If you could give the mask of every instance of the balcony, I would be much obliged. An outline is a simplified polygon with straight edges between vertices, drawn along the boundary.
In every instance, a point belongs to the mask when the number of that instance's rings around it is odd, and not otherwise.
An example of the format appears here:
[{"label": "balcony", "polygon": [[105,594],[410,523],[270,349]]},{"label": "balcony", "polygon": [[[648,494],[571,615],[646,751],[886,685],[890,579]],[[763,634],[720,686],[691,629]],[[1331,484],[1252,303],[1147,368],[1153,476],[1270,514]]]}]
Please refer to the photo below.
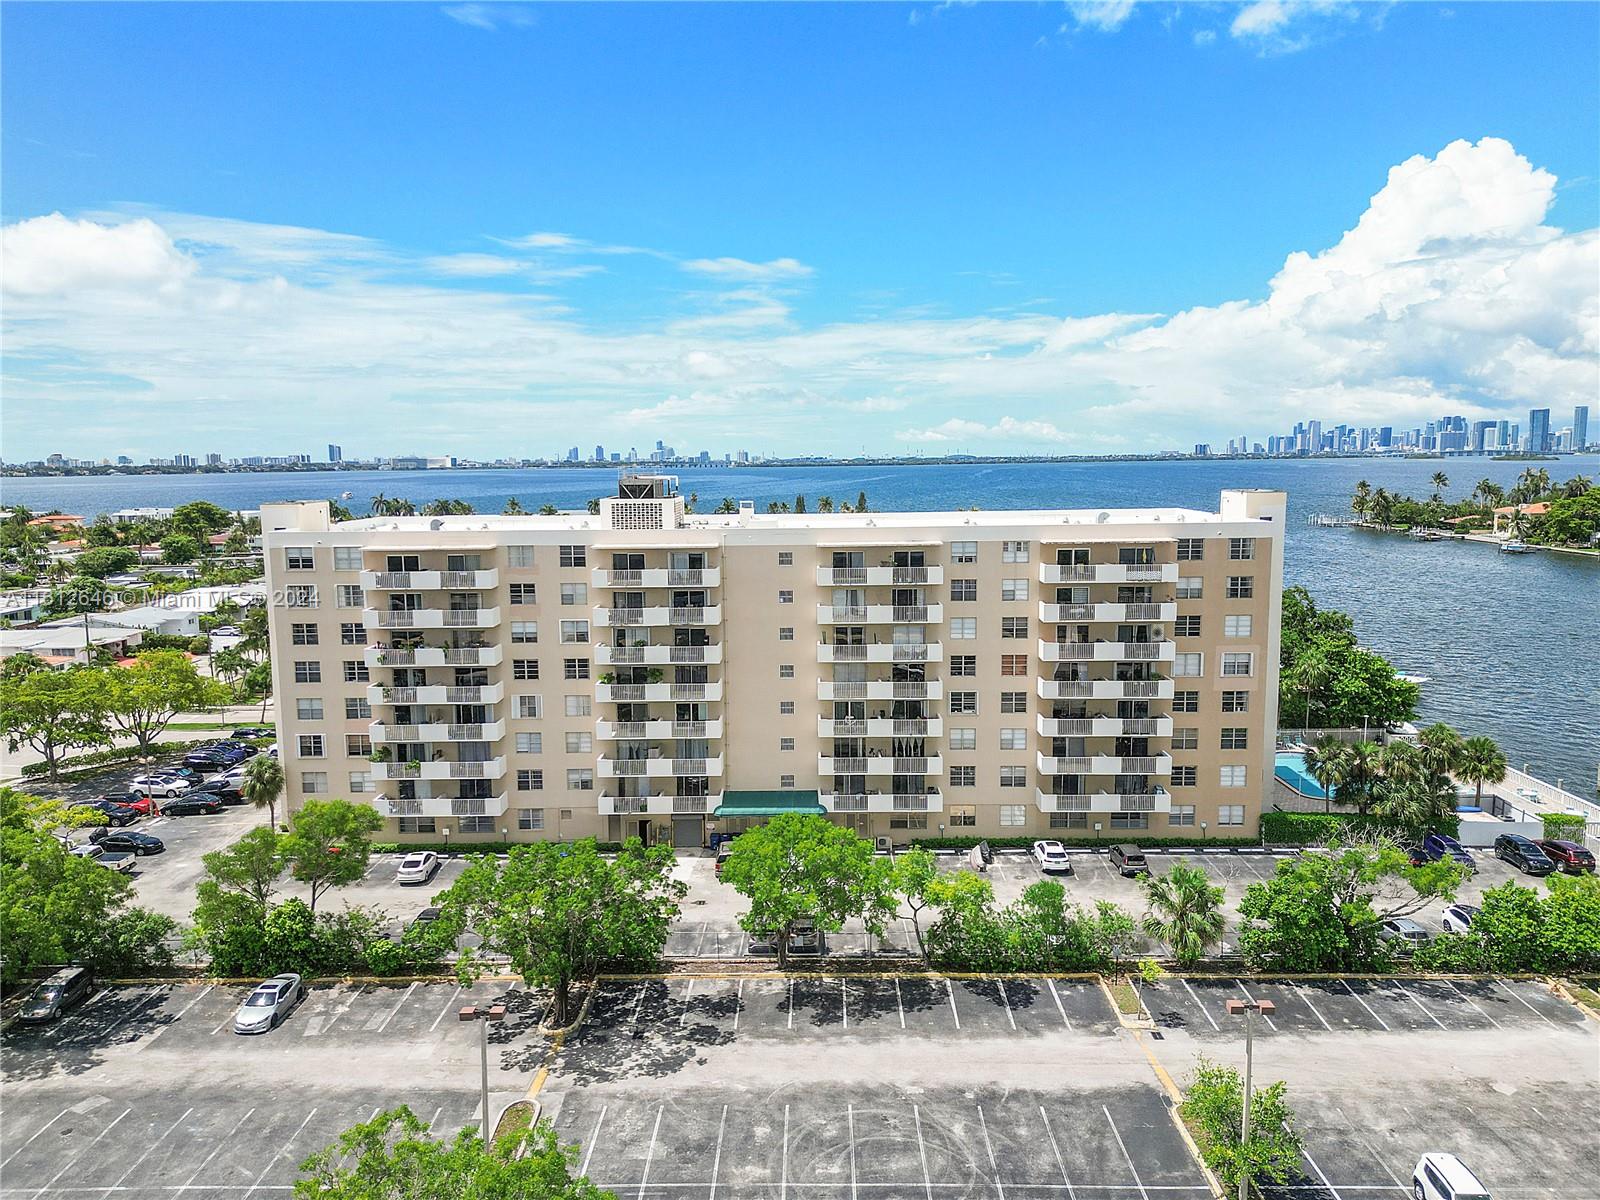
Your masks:
[{"label": "balcony", "polygon": [[1110,564],[1067,565],[1041,562],[1039,569],[1039,580],[1046,584],[1119,583],[1175,583],[1178,577],[1178,564],[1174,562],[1148,565]]},{"label": "balcony", "polygon": [[864,586],[941,586],[944,581],[943,567],[938,565],[924,566],[885,566],[836,568],[832,567],[820,567],[816,569],[817,586],[859,587]]},{"label": "balcony", "polygon": [[869,718],[861,720],[835,720],[824,717],[817,720],[818,737],[942,737],[942,718],[936,717],[920,719]]},{"label": "balcony", "polygon": [[1106,813],[1169,813],[1171,809],[1171,796],[1165,789],[1156,788],[1147,793],[1124,794],[1108,792],[1074,795],[1057,795],[1041,790],[1036,790],[1036,803],[1039,811],[1046,813],[1063,812]]},{"label": "balcony", "polygon": [[818,798],[827,811],[841,814],[864,813],[934,813],[943,811],[942,795],[937,789],[925,793],[907,794],[894,794],[878,792],[858,793],[822,792]]},{"label": "balcony", "polygon": [[1048,624],[1082,622],[1172,622],[1176,616],[1176,602],[1127,604],[1117,603],[1055,604],[1042,601],[1038,605],[1040,620]]},{"label": "balcony", "polygon": [[482,761],[464,762],[443,760],[424,762],[381,762],[372,764],[372,779],[377,780],[426,780],[499,779],[506,774],[506,760],[503,756]]},{"label": "balcony", "polygon": [[629,627],[706,626],[721,624],[720,606],[693,606],[689,607],[594,608],[594,622],[597,627]]},{"label": "balcony", "polygon": [[1115,775],[1120,774],[1157,775],[1171,775],[1172,761],[1170,754],[1160,753],[1149,756],[1122,757],[1113,755],[1098,755],[1064,758],[1051,756],[1042,751],[1036,755],[1039,773],[1046,775]]},{"label": "balcony", "polygon": [[1114,662],[1137,661],[1173,662],[1175,655],[1175,643],[1169,640],[1142,642],[1097,641],[1093,642],[1059,642],[1040,639],[1037,645],[1038,658],[1046,662],[1071,662],[1075,661]]},{"label": "balcony", "polygon": [[1069,681],[1048,679],[1040,679],[1037,684],[1038,695],[1044,699],[1171,699],[1175,691],[1172,679],[1129,681],[1106,679]]},{"label": "balcony", "polygon": [[639,815],[654,816],[709,814],[721,803],[721,793],[714,793],[706,796],[682,797],[665,794],[654,794],[647,796],[622,796],[602,792],[599,797],[599,816]]},{"label": "balcony", "polygon": [[630,759],[602,756],[597,759],[596,774],[602,778],[645,777],[720,777],[723,772],[723,759],[719,757],[697,758],[679,758],[669,757]]},{"label": "balcony", "polygon": [[898,757],[883,755],[862,757],[840,758],[823,755],[818,757],[818,772],[822,776],[848,775],[937,775],[942,773],[942,759],[939,755],[918,757]]},{"label": "balcony", "polygon": [[467,685],[462,686],[440,684],[408,687],[368,686],[367,697],[370,704],[379,705],[446,704],[498,704],[503,698],[505,687],[501,684]]},{"label": "balcony", "polygon": [[498,606],[474,609],[420,609],[396,611],[363,610],[363,622],[368,629],[430,629],[461,628],[484,629],[500,626],[501,615]]},{"label": "balcony", "polygon": [[1111,716],[1100,716],[1072,719],[1054,719],[1039,713],[1036,722],[1038,733],[1044,737],[1108,737],[1125,736],[1170,737],[1172,732],[1172,718],[1165,716],[1146,718],[1119,718]]},{"label": "balcony", "polygon": [[603,666],[625,665],[720,664],[723,660],[723,648],[719,645],[695,646],[648,645],[620,647],[601,642],[593,645],[597,663]]},{"label": "balcony", "polygon": [[411,817],[489,816],[500,817],[508,811],[508,794],[484,798],[432,797],[412,799],[401,799],[385,796],[372,797],[372,805],[380,815],[388,818]]},{"label": "balcony", "polygon": [[375,721],[370,727],[370,739],[374,744],[450,742],[467,741],[498,741],[504,737],[505,729],[503,720],[485,723],[467,723],[387,724]]},{"label": "balcony", "polygon": [[385,590],[416,591],[445,589],[466,590],[484,590],[496,588],[499,582],[497,569],[483,569],[472,571],[449,571],[429,570],[407,571],[361,571],[360,582],[364,590],[381,591]]},{"label": "balcony", "polygon": [[938,642],[911,644],[876,643],[853,645],[841,645],[819,642],[816,659],[820,663],[862,662],[938,662],[943,660],[942,644]]},{"label": "balcony", "polygon": [[926,605],[908,606],[869,604],[860,606],[817,605],[817,623],[828,625],[912,624],[941,623],[943,619],[942,604],[935,603]]},{"label": "balcony", "polygon": [[616,588],[660,588],[673,587],[712,588],[720,586],[720,570],[716,568],[687,569],[647,568],[635,570],[610,570],[598,568],[591,571],[591,586],[599,589]]},{"label": "balcony", "polygon": [[694,721],[650,720],[646,721],[622,722],[600,720],[596,726],[596,736],[602,740],[654,740],[680,738],[719,739],[723,736],[723,724],[722,720]]},{"label": "balcony", "polygon": [[456,648],[419,647],[414,649],[404,649],[367,646],[363,656],[368,667],[391,667],[494,666],[503,662],[503,649],[499,646]]},{"label": "balcony", "polygon": [[597,701],[603,703],[634,703],[672,701],[701,701],[716,702],[722,699],[722,683],[718,681],[705,683],[627,683],[597,684],[595,690]]},{"label": "balcony", "polygon": [[823,701],[844,700],[942,700],[944,693],[942,682],[937,680],[917,682],[906,682],[886,680],[866,681],[818,681],[818,699]]}]

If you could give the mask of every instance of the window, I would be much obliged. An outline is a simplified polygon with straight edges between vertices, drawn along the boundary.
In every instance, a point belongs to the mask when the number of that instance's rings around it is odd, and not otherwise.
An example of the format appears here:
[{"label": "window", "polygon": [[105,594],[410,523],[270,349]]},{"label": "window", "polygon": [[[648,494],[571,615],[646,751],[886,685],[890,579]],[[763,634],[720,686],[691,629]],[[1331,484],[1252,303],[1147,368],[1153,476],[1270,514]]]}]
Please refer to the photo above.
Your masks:
[{"label": "window", "polygon": [[309,547],[286,547],[284,552],[287,570],[314,570],[314,558],[313,549]]},{"label": "window", "polygon": [[1176,713],[1197,713],[1199,709],[1199,691],[1176,691],[1174,695],[1172,711]]},{"label": "window", "polygon": [[461,833],[491,834],[495,832],[495,818],[486,815],[470,816],[465,815],[458,818],[458,828]]},{"label": "window", "polygon": [[793,566],[793,552],[789,551],[778,551],[778,566]]},{"label": "window", "polygon": [[1049,828],[1054,829],[1088,829],[1087,813],[1073,813],[1051,812],[1049,816]]},{"label": "window", "polygon": [[564,696],[565,712],[566,717],[587,717],[591,715],[592,709],[592,696],[585,694],[569,695]]},{"label": "window", "polygon": [[1242,615],[1229,615],[1224,617],[1224,636],[1230,638],[1249,638],[1252,633],[1252,617],[1247,614]]},{"label": "window", "polygon": [[1028,782],[1028,768],[1021,766],[1002,766],[999,770],[999,786],[1003,788],[1018,788],[1025,787]]},{"label": "window", "polygon": [[950,583],[950,602],[972,602],[977,600],[977,579],[959,579],[951,578]]},{"label": "window", "polygon": [[949,770],[949,786],[954,787],[976,787],[976,767],[972,765],[964,765],[962,766],[951,766]]},{"label": "window", "polygon": [[792,789],[795,785],[795,776],[791,774],[786,774],[779,777],[780,788],[787,789]]},{"label": "window", "polygon": [[284,607],[317,607],[316,589],[314,585],[291,585],[284,588]]},{"label": "window", "polygon": [[544,809],[517,809],[518,829],[526,831],[539,831],[544,829]]},{"label": "window", "polygon": [[1168,827],[1193,827],[1196,822],[1195,814],[1196,810],[1194,805],[1181,805],[1173,804],[1168,815]]},{"label": "window", "polygon": [[1197,774],[1198,768],[1194,766],[1176,766],[1172,767],[1171,786],[1176,787],[1190,787],[1197,786]]},{"label": "window", "polygon": [[952,691],[949,695],[949,710],[952,715],[971,714],[978,714],[978,693],[969,691]]},{"label": "window", "polygon": [[1174,637],[1198,637],[1201,633],[1201,618],[1197,615],[1190,616],[1179,616],[1175,618],[1174,627]]},{"label": "window", "polygon": [[296,703],[296,715],[298,720],[322,720],[324,715],[323,706],[321,699],[297,698]]},{"label": "window", "polygon": [[1000,695],[1000,713],[1005,714],[1025,714],[1028,710],[1028,693],[1024,691],[1003,691]]},{"label": "window", "polygon": [[1254,556],[1254,538],[1230,538],[1229,543],[1229,560],[1234,561],[1252,560]]},{"label": "window", "polygon": [[365,734],[346,734],[346,757],[368,758],[372,753],[372,746],[370,736]]},{"label": "window", "polygon": [[586,566],[586,548],[582,545],[561,545],[559,549],[559,563],[562,568]]},{"label": "window", "polygon": [[1177,540],[1176,553],[1176,558],[1178,562],[1191,561],[1202,561],[1204,556],[1204,540],[1200,538],[1181,538]]},{"label": "window", "polygon": [[562,583],[559,588],[560,602],[563,606],[584,605],[588,604],[587,583]]},{"label": "window", "polygon": [[524,719],[537,719],[542,717],[542,697],[538,695],[518,695],[516,699],[516,717]]},{"label": "window", "polygon": [[510,583],[509,588],[509,604],[514,605],[531,605],[537,603],[537,594],[536,585],[532,583]]},{"label": "window", "polygon": [[1226,596],[1230,599],[1246,599],[1253,598],[1253,576],[1228,576]]},{"label": "window", "polygon": [[592,791],[594,787],[594,777],[593,770],[589,768],[571,768],[566,771],[567,783],[567,791]]},{"label": "window", "polygon": [[1025,676],[1029,674],[1029,657],[1025,654],[1002,654],[1001,659],[1001,676]]},{"label": "window", "polygon": [[336,591],[337,606],[341,608],[364,608],[364,590],[358,585],[350,585],[342,584],[337,586]]},{"label": "window", "polygon": [[1242,826],[1244,822],[1244,805],[1223,805],[1218,807],[1218,824],[1222,826]]},{"label": "window", "polygon": [[1026,639],[1028,635],[1029,619],[1025,617],[1002,617],[1001,637],[1007,639]]},{"label": "window", "polygon": [[1017,541],[1007,540],[1002,542],[1002,563],[1027,563],[1030,559],[1030,543],[1026,541]]},{"label": "window", "polygon": [[512,663],[514,680],[536,680],[540,678],[538,659],[514,659]]},{"label": "window", "polygon": [[590,661],[586,659],[578,659],[568,658],[563,660],[564,678],[568,680],[582,680],[590,678]]},{"label": "window", "polygon": [[1249,652],[1227,652],[1222,655],[1222,676],[1249,676],[1253,674],[1253,654]]},{"label": "window", "polygon": [[508,566],[515,569],[532,569],[534,565],[534,547],[530,545],[515,545],[507,547],[508,561]]},{"label": "window", "polygon": [[975,655],[951,655],[949,662],[949,675],[957,677],[975,677],[977,673],[977,659]]},{"label": "window", "polygon": [[298,739],[298,752],[301,757],[322,757],[324,753],[324,737],[319,734],[301,734]]},{"label": "window", "polygon": [[560,641],[564,644],[585,644],[589,642],[589,622],[585,620],[563,620],[559,622],[560,630]]},{"label": "window", "polygon": [[328,794],[328,777],[326,772],[310,771],[301,773],[301,789],[303,794],[309,795]]},{"label": "window", "polygon": [[780,701],[779,706],[780,715],[793,715],[795,711],[795,703],[792,701]]},{"label": "window", "polygon": [[778,602],[781,604],[792,604],[794,600],[794,591],[785,589],[778,592]]},{"label": "window", "polygon": [[314,623],[297,623],[291,623],[291,644],[296,645],[318,645],[318,626]]},{"label": "window", "polygon": [[948,808],[949,824],[953,827],[976,827],[976,805],[955,805]]},{"label": "window", "polygon": [[795,747],[795,739],[791,737],[780,737],[779,748],[780,752],[794,751]]},{"label": "window", "polygon": [[1174,728],[1171,744],[1173,750],[1198,750],[1198,728],[1192,727]]},{"label": "window", "polygon": [[976,749],[976,728],[952,728],[949,732],[949,748],[954,751]]},{"label": "window", "polygon": [[1203,653],[1180,653],[1175,655],[1172,671],[1173,678],[1203,677]]},{"label": "window", "polygon": [[1223,727],[1220,732],[1220,749],[1225,750],[1243,750],[1248,749],[1248,729],[1243,727]]},{"label": "window", "polygon": [[1244,713],[1249,711],[1249,692],[1240,690],[1231,690],[1222,692],[1221,705],[1221,712],[1226,713]]},{"label": "window", "polygon": [[1026,728],[1007,727],[1000,730],[1000,750],[1026,750],[1027,746]]},{"label": "window", "polygon": [[999,805],[999,824],[1003,827],[1021,827],[1026,824],[1027,816],[1027,805]]},{"label": "window", "polygon": [[778,631],[778,639],[781,641],[793,641],[795,638],[795,632],[794,627],[780,627]]},{"label": "window", "polygon": [[1247,767],[1242,765],[1227,765],[1221,767],[1219,771],[1219,786],[1223,788],[1242,788],[1247,786]]},{"label": "window", "polygon": [[361,559],[362,553],[361,547],[355,546],[335,546],[333,550],[333,564],[335,570],[360,570],[362,565]]},{"label": "window", "polygon": [[977,561],[977,543],[973,541],[953,541],[951,545],[951,559],[953,563],[973,563]]},{"label": "window", "polygon": [[348,775],[350,793],[355,794],[371,793],[375,791],[372,781],[370,771],[350,771]]},{"label": "window", "polygon": [[542,732],[520,732],[515,734],[515,751],[520,754],[537,754],[542,753]]},{"label": "window", "polygon": [[570,754],[587,754],[593,752],[592,734],[584,731],[569,731],[564,735],[566,752]]},{"label": "window", "polygon": [[436,819],[432,817],[400,817],[398,821],[398,832],[402,834],[436,834]]},{"label": "window", "polygon": [[1001,585],[1001,600],[1006,601],[1026,601],[1029,596],[1029,580],[1025,578],[1019,578],[1003,579]]},{"label": "window", "polygon": [[532,644],[538,642],[538,623],[534,621],[520,621],[514,620],[509,623],[511,641],[516,644]]},{"label": "window", "polygon": [[342,664],[344,682],[370,682],[370,672],[363,660],[345,660]]},{"label": "window", "polygon": [[1201,577],[1184,577],[1180,576],[1177,582],[1176,591],[1176,599],[1180,600],[1191,599],[1201,599],[1203,595],[1203,581]]},{"label": "window", "polygon": [[321,683],[321,674],[320,663],[313,661],[295,661],[294,666],[294,681],[298,684]]},{"label": "window", "polygon": [[345,715],[348,720],[371,720],[371,704],[363,697],[345,697]]},{"label": "window", "polygon": [[1115,812],[1110,814],[1110,828],[1114,830],[1119,829],[1143,829],[1148,827],[1147,815],[1143,813],[1129,813]]},{"label": "window", "polygon": [[793,664],[780,664],[778,670],[780,679],[793,679],[795,676]]},{"label": "window", "polygon": [[949,622],[949,635],[952,640],[966,640],[975,639],[977,635],[977,618],[952,618]]},{"label": "window", "polygon": [[352,645],[367,645],[367,634],[365,626],[359,623],[340,623],[340,636],[341,644]]}]

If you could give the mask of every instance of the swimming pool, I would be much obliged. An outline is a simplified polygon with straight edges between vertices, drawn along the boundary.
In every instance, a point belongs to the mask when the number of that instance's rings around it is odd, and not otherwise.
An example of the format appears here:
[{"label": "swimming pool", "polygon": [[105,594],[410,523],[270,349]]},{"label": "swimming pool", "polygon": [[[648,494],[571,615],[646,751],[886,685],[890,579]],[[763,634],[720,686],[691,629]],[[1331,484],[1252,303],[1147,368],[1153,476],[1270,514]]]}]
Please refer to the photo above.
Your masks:
[{"label": "swimming pool", "polygon": [[1332,799],[1336,794],[1336,790],[1331,794],[1309,774],[1305,767],[1304,753],[1292,751],[1279,751],[1275,756],[1275,776],[1296,792],[1315,799]]}]

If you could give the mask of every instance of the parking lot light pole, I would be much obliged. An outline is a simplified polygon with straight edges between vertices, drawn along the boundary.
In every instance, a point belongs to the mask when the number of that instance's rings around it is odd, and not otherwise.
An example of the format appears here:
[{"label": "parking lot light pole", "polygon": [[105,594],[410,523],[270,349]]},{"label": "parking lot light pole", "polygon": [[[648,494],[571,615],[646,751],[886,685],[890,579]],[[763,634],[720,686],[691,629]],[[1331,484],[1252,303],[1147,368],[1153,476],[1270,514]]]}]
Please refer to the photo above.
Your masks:
[{"label": "parking lot light pole", "polygon": [[506,1007],[504,1004],[465,1006],[458,1011],[459,1021],[478,1021],[480,1030],[481,1079],[481,1128],[483,1144],[487,1147],[490,1139],[490,1128],[487,1039],[489,1023],[504,1020]]},{"label": "parking lot light pole", "polygon": [[[1253,1055],[1253,1015],[1258,1012],[1269,1017],[1275,1010],[1274,1002],[1264,1000],[1248,1000],[1228,999],[1225,1003],[1226,1013],[1236,1016],[1242,1013],[1245,1019],[1245,1069],[1243,1085],[1241,1132],[1241,1152],[1247,1147],[1250,1134]],[[1249,1200],[1250,1174],[1242,1169],[1239,1185],[1239,1200]]]}]

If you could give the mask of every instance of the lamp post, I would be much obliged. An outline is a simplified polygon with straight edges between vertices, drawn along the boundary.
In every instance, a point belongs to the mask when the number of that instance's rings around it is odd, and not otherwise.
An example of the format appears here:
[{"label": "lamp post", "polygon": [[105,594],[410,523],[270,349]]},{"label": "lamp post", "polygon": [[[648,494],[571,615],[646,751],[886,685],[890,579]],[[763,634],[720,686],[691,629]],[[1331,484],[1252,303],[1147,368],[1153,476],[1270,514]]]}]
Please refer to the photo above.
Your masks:
[{"label": "lamp post", "polygon": [[503,1003],[494,1005],[463,1006],[458,1013],[458,1020],[463,1021],[478,1021],[480,1030],[481,1077],[481,1130],[483,1143],[487,1148],[490,1138],[490,1126],[487,1041],[489,1023],[504,1020],[506,1007]]},{"label": "lamp post", "polygon": [[[1245,1019],[1245,1061],[1241,1129],[1241,1152],[1247,1146],[1250,1134],[1253,1055],[1253,1015],[1258,1012],[1269,1017],[1275,1010],[1274,1002],[1265,1000],[1248,1000],[1228,999],[1225,1003],[1226,1013],[1236,1016],[1242,1013]],[[1249,1200],[1249,1189],[1250,1177],[1247,1170],[1241,1174],[1239,1189],[1239,1200]]]},{"label": "lamp post", "polygon": [[1201,820],[1200,825],[1201,834],[1203,842],[1205,840],[1207,827],[1207,822]]}]

